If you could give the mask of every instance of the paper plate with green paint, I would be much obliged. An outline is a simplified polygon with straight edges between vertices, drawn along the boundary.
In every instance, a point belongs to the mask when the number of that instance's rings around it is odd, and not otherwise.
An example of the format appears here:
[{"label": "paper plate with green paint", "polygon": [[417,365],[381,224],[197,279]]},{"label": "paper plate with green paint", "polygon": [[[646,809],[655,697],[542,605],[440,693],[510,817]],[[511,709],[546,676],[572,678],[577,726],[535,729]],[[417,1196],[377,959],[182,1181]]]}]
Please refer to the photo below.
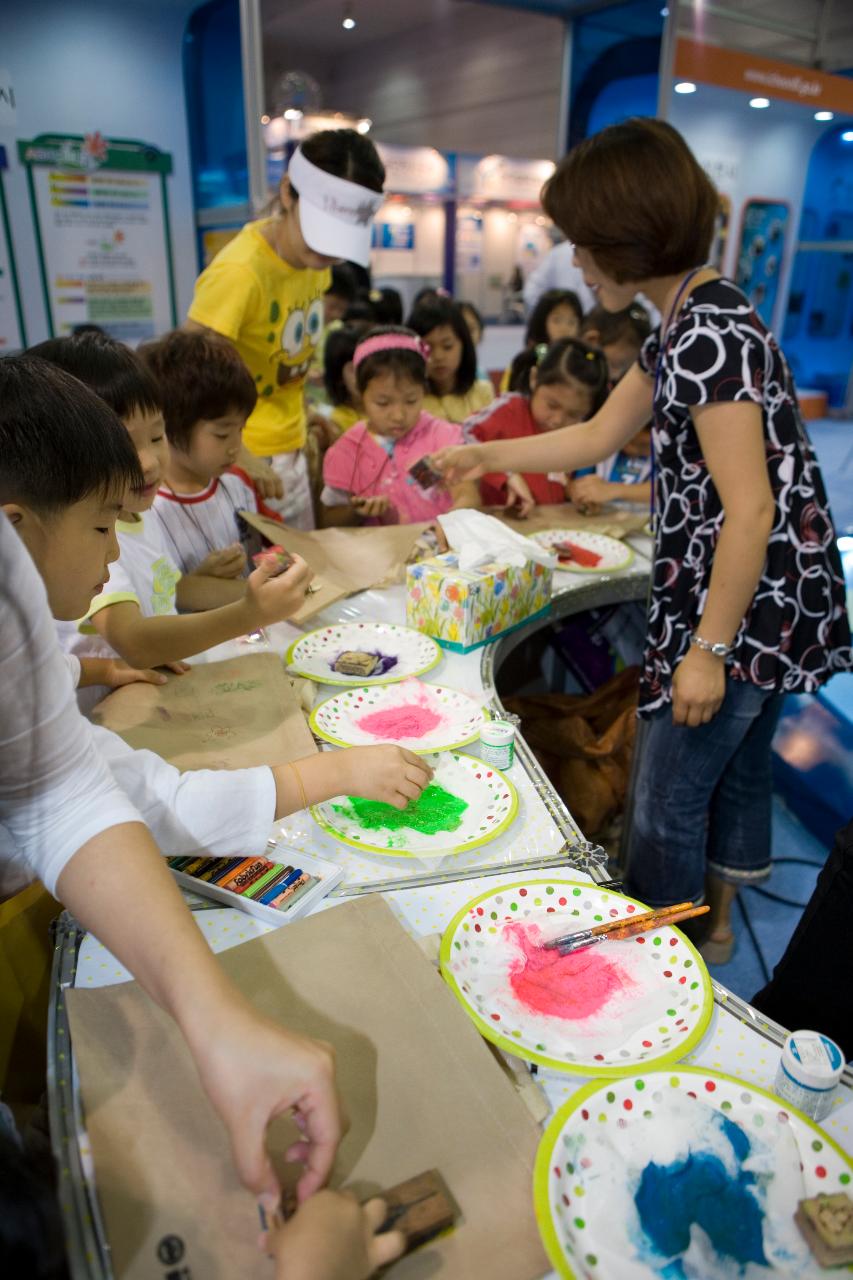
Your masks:
[{"label": "paper plate with green paint", "polygon": [[[291,645],[284,660],[292,672],[320,683],[346,686],[385,685],[423,674],[436,666],[441,659],[442,651],[433,639],[412,628],[397,624],[367,621],[335,624],[309,632]],[[371,676],[343,674],[335,669],[337,661],[346,652],[366,653],[376,658],[376,665]]]},{"label": "paper plate with green paint", "polygon": [[680,1060],[703,1036],[714,1008],[711,982],[701,956],[679,929],[660,929],[622,941],[610,941],[563,956],[542,946],[545,941],[614,919],[630,919],[646,909],[643,904],[593,885],[558,879],[535,879],[492,888],[469,903],[451,922],[441,942],[441,968],[446,980],[483,1035],[510,1053],[555,1070],[585,1076],[620,1076]]},{"label": "paper plate with green paint", "polygon": [[853,1162],[819,1127],[771,1093],[715,1071],[683,1067],[585,1085],[556,1113],[541,1140],[534,1175],[534,1203],[542,1240],[557,1272],[568,1280],[656,1280],[667,1277],[761,1280],[782,1277],[816,1280],[824,1276],[793,1220],[800,1200],[850,1190]]},{"label": "paper plate with green paint", "polygon": [[488,843],[510,827],[519,811],[516,789],[505,775],[470,755],[453,752],[428,757],[428,762],[434,770],[433,780],[418,800],[411,802],[403,812],[389,805],[353,797],[339,797],[311,808],[313,817],[327,833],[346,844],[366,851],[392,856],[438,856],[463,853]]},{"label": "paper plate with green paint", "polygon": [[359,687],[339,693],[316,706],[309,719],[310,726],[317,735],[337,745],[356,746],[392,743],[421,754],[456,749],[478,738],[485,716],[483,709],[472,696],[457,690],[410,679],[391,686]]}]

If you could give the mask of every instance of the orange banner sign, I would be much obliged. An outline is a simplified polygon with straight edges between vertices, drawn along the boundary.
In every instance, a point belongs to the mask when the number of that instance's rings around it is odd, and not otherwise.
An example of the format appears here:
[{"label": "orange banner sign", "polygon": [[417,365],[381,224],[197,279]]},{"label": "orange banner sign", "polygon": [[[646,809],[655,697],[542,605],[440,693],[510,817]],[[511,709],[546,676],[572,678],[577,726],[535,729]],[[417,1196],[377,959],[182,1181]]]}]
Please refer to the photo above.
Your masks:
[{"label": "orange banner sign", "polygon": [[811,68],[776,61],[733,50],[729,50],[680,37],[677,42],[674,72],[676,78],[693,80],[733,89],[755,96],[763,96],[797,102],[808,107],[828,109],[853,115],[853,80],[828,74]]}]

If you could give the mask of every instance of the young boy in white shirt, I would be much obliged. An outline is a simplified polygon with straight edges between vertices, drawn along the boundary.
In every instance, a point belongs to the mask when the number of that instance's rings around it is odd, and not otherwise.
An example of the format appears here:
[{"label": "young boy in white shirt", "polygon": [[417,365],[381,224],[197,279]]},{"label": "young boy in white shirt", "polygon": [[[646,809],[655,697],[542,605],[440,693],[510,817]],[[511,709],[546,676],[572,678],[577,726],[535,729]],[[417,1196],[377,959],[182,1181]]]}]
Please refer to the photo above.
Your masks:
[{"label": "young boy in white shirt", "polygon": [[[156,383],[132,351],[102,334],[88,332],[42,343],[29,354],[48,360],[88,385],[122,421],[136,449],[142,476],[138,486],[127,491],[116,528],[120,550],[119,561],[112,566],[103,592],[85,607],[79,628],[84,638],[68,641],[67,631],[60,632],[63,644],[78,654],[119,655],[134,667],[143,668],[179,663],[182,659],[292,615],[302,603],[312,576],[308,565],[297,555],[291,568],[275,578],[267,567],[257,569],[249,576],[239,598],[223,605],[215,564],[198,566],[201,572],[182,575],[166,548],[156,518],[146,518],[167,463],[167,447],[160,398]],[[95,632],[103,643],[92,640]],[[196,611],[178,614],[177,609]]]},{"label": "young boy in white shirt", "polygon": [[[61,619],[77,617],[107,581],[118,551],[114,525],[128,485],[139,486],[142,478],[134,448],[121,423],[104,402],[63,372],[31,357],[11,357],[0,361],[0,506],[26,546],[44,582],[52,614]],[[179,772],[150,751],[134,751],[113,733],[86,722],[86,732],[118,783],[148,824],[164,854],[174,855],[199,851],[215,855],[263,853],[274,820],[338,794],[364,795],[402,808],[425,788],[432,773],[420,758],[393,745],[323,752],[288,765],[235,770]],[[6,848],[1,828],[0,897],[32,879],[32,870]],[[73,656],[68,660],[68,697],[77,671]]]},{"label": "young boy in white shirt", "polygon": [[262,537],[239,516],[240,510],[259,512],[280,522],[280,515],[264,506],[250,477],[237,464],[245,425],[257,402],[256,384],[233,344],[209,331],[177,330],[139,349],[138,355],[156,382],[162,405],[169,453],[153,507],[172,557],[183,574],[196,572],[218,553],[223,557],[217,568],[223,603],[242,597],[251,556],[262,549]]}]

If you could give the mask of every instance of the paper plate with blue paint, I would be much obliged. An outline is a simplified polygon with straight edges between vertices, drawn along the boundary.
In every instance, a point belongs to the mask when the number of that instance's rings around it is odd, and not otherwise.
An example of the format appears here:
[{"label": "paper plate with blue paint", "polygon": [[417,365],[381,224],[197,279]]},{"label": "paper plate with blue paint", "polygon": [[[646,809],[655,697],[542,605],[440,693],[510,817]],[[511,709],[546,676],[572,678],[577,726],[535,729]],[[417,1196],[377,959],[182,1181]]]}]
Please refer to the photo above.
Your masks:
[{"label": "paper plate with blue paint", "polygon": [[[433,639],[410,627],[391,623],[366,621],[335,624],[309,632],[293,643],[286,654],[285,661],[292,672],[319,683],[346,686],[369,686],[390,684],[431,671],[441,661],[442,651]],[[376,657],[377,664],[371,676],[343,674],[335,670],[335,665],[342,654],[349,651],[368,653]]]},{"label": "paper plate with blue paint", "polygon": [[853,1162],[819,1127],[773,1094],[722,1073],[684,1067],[583,1086],[555,1115],[539,1144],[534,1177],[534,1202],[542,1240],[558,1274],[571,1280],[767,1280],[780,1277],[815,1280],[825,1277],[793,1221],[799,1200],[819,1194],[850,1191]]},{"label": "paper plate with blue paint", "polygon": [[312,816],[329,835],[345,844],[366,851],[394,857],[460,854],[487,844],[509,828],[518,813],[518,797],[514,786],[504,774],[472,756],[463,753],[447,752],[426,758],[434,772],[432,781],[418,800],[411,802],[403,812],[378,802],[340,796],[312,807]]}]

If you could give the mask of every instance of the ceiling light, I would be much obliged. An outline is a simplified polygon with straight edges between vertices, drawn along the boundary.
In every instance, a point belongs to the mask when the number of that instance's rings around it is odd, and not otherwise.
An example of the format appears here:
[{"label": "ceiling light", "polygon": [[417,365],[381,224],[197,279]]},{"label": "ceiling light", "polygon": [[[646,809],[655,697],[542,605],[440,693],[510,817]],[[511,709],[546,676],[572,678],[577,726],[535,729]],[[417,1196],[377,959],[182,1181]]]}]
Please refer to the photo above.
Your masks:
[{"label": "ceiling light", "polygon": [[344,5],[342,23],[342,27],[346,30],[354,30],[357,24],[352,12],[352,5],[348,3]]},{"label": "ceiling light", "polygon": [[756,97],[749,100],[749,107],[757,109],[764,109],[770,107],[770,99],[763,97]]},{"label": "ceiling light", "polygon": [[827,110],[820,110],[814,113],[814,120],[822,122],[827,122],[834,119],[834,112]]},{"label": "ceiling light", "polygon": [[669,17],[669,8],[665,5],[660,11],[660,16],[664,18]]},{"label": "ceiling light", "polygon": [[853,141],[853,131],[847,130],[841,134],[842,141],[848,143]]},{"label": "ceiling light", "polygon": [[674,84],[674,91],[679,94],[685,95],[695,93],[697,88],[695,83],[688,81],[682,81]]},{"label": "ceiling light", "polygon": [[372,126],[372,120],[366,117],[359,120],[356,126],[356,129],[359,134],[367,134]]},{"label": "ceiling light", "polygon": [[301,109],[295,108],[287,108],[283,113],[283,117],[285,120],[296,121],[302,119],[303,113]]},{"label": "ceiling light", "polygon": [[270,123],[270,119],[269,115],[264,114],[261,118],[261,124],[266,125]]}]

